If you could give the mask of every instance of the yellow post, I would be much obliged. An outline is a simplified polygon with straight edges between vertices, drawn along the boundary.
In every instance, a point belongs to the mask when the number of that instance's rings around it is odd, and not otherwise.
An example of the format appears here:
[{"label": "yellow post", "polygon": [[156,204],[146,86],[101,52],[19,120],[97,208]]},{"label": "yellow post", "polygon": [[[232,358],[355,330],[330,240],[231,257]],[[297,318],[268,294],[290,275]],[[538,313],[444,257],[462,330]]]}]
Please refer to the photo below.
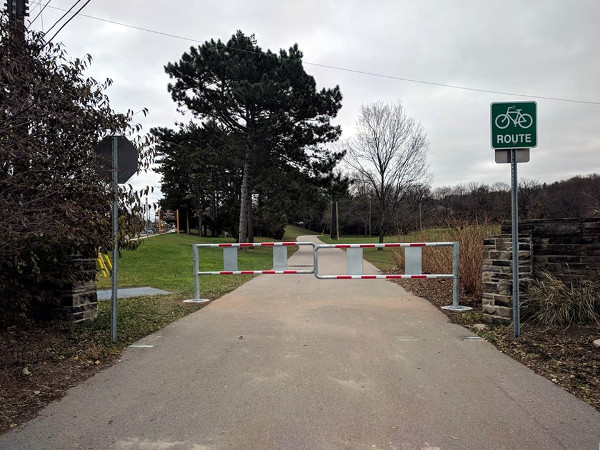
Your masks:
[{"label": "yellow post", "polygon": [[111,271],[112,271],[112,264],[110,260],[110,258],[108,254],[103,254],[104,258],[106,267]]},{"label": "yellow post", "polygon": [[108,276],[108,271],[107,271],[100,253],[98,253],[97,260],[100,271],[104,278],[107,278]]},{"label": "yellow post", "polygon": [[177,234],[179,234],[179,211],[177,208],[176,213],[176,224]]}]

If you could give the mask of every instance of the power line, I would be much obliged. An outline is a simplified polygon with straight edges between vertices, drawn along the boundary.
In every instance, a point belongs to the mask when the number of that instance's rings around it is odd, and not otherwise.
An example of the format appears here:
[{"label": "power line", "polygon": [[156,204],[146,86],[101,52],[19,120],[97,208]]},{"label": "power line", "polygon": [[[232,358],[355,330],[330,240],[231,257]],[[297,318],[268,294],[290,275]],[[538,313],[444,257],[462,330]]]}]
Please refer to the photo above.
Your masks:
[{"label": "power line", "polygon": [[48,2],[42,7],[41,8],[41,3],[37,4],[40,6],[40,10],[36,16],[31,20],[29,24],[28,29],[43,12],[52,0],[48,0]]},{"label": "power line", "polygon": [[[121,26],[159,35],[178,39],[198,43],[202,43],[203,41],[191,38],[185,37],[141,27],[124,23],[102,18],[97,17],[85,14],[79,14],[79,16],[103,22]],[[60,11],[65,11],[64,9],[57,7],[49,6],[50,9],[54,9]]]},{"label": "power line", "polygon": [[409,82],[436,86],[449,88],[476,92],[515,96],[522,97],[575,103],[579,103],[596,105],[600,105],[600,102],[596,101],[591,101],[554,97],[524,94],[475,88],[457,85],[447,84],[422,80],[413,79],[390,75],[381,74],[358,70],[322,64],[307,62],[303,63],[310,65],[337,70],[366,75]]},{"label": "power line", "polygon": [[[378,73],[329,65],[304,61],[304,64],[335,70],[375,77],[427,85],[442,87],[467,91],[529,98],[533,98],[556,101],[583,104],[600,105],[600,101],[590,101],[558,97],[554,97],[492,90],[442,83],[424,80],[414,79],[391,75],[382,74]],[[79,14],[80,16],[92,19],[141,31],[196,43],[202,43],[202,40],[177,35],[106,19],[84,14]],[[256,54],[259,53],[241,49],[231,49],[241,52]],[[61,8],[50,6],[50,8],[62,11],[65,11]],[[77,13],[68,20],[70,21]],[[54,38],[58,32],[52,37]]]},{"label": "power line", "polygon": [[[47,42],[51,42],[62,29],[76,16],[91,2],[91,0],[87,0],[85,4],[70,17],[58,30]],[[78,4],[80,0],[77,1]]]},{"label": "power line", "polygon": [[[76,5],[82,1],[83,0],[77,0],[69,9],[43,34],[47,34],[61,21],[74,9]],[[52,9],[57,9],[62,11],[66,11],[64,9],[53,7],[49,7]]]}]

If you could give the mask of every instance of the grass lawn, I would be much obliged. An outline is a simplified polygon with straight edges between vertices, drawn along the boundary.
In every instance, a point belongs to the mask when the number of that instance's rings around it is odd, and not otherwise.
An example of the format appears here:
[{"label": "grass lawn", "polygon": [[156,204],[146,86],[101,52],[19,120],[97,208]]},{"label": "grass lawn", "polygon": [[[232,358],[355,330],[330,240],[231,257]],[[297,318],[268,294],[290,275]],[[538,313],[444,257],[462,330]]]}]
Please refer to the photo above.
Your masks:
[{"label": "grass lawn", "polygon": [[[192,243],[210,243],[233,242],[232,239],[200,237],[196,235],[177,234],[171,233],[145,239],[136,251],[123,251],[118,263],[118,288],[141,286],[149,286],[172,292],[171,295],[132,298],[119,300],[118,327],[119,343],[115,346],[111,345],[108,338],[110,327],[110,302],[99,302],[99,317],[93,323],[78,325],[79,341],[95,341],[109,353],[114,352],[127,345],[202,307],[196,304],[183,304],[181,300],[193,298],[194,292],[193,259]],[[232,291],[254,277],[251,275],[200,276],[200,293],[202,298],[214,299]],[[272,268],[272,247],[257,247],[238,251],[238,265],[240,270],[265,270]],[[223,251],[219,248],[199,248],[199,267],[201,271],[223,269]],[[316,234],[307,230],[293,226],[287,227],[283,241],[295,241],[298,235]],[[111,289],[111,278],[104,278],[98,273],[97,289]],[[288,247],[290,255],[298,247]],[[257,241],[268,241],[257,237]]]},{"label": "grass lawn", "polygon": [[[118,287],[150,286],[170,291],[182,298],[193,296],[194,288],[192,243],[209,243],[234,242],[230,239],[201,237],[194,235],[178,234],[166,234],[145,239],[136,251],[124,251],[119,261],[118,272]],[[202,276],[200,280],[202,297],[215,298],[233,290],[249,280],[253,276]],[[267,247],[258,247],[238,252],[238,264],[240,270],[255,270],[270,269],[272,265],[272,249]],[[199,267],[201,271],[223,269],[223,251],[219,248],[199,248]],[[98,289],[108,289],[112,286],[110,278],[103,278],[98,275]],[[294,228],[286,237],[292,242],[298,234],[308,234]]]},{"label": "grass lawn", "polygon": [[[170,295],[124,299],[119,300],[118,328],[119,344],[115,347],[110,345],[108,338],[110,327],[110,302],[99,302],[99,318],[91,324],[85,324],[77,327],[81,331],[80,340],[84,341],[89,339],[86,334],[94,335],[92,340],[102,342],[101,346],[110,346],[109,353],[131,343],[200,308],[198,305],[183,304],[181,300],[194,297],[193,257],[192,248],[193,243],[210,243],[233,242],[233,239],[200,237],[196,235],[178,234],[170,233],[145,239],[136,251],[123,251],[118,263],[118,288],[141,286],[149,286],[172,292]],[[254,277],[250,275],[236,276],[200,276],[200,291],[202,298],[214,299],[232,291]],[[238,251],[238,265],[240,270],[263,270],[272,268],[272,247],[256,247]],[[223,270],[223,251],[219,248],[199,248],[199,270]],[[318,233],[293,226],[288,226],[282,241],[295,241],[300,235],[314,235]],[[98,289],[111,289],[111,278],[104,278],[98,273],[97,285]],[[288,247],[288,254],[293,253],[298,247]],[[257,241],[272,241],[257,237]]]}]

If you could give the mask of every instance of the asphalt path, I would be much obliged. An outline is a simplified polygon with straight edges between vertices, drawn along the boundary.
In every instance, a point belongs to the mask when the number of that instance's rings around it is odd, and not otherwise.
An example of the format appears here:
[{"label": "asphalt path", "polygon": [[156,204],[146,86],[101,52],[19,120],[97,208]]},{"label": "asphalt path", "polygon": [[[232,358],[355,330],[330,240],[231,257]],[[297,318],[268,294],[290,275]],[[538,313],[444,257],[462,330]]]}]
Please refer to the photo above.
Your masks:
[{"label": "asphalt path", "polygon": [[[138,342],[143,345],[125,350],[122,361],[69,391],[65,398],[44,408],[39,417],[0,437],[1,449],[446,449],[598,449],[600,440],[600,412],[503,354],[462,327],[448,322],[446,316],[426,301],[408,293],[392,282],[381,280],[318,280],[311,275],[262,275],[197,312]],[[318,262],[323,273],[345,274],[345,253],[341,250],[322,250]],[[312,253],[308,247],[303,247],[289,260],[290,268],[304,268],[312,264]],[[376,273],[376,269],[365,262],[365,273]]]}]

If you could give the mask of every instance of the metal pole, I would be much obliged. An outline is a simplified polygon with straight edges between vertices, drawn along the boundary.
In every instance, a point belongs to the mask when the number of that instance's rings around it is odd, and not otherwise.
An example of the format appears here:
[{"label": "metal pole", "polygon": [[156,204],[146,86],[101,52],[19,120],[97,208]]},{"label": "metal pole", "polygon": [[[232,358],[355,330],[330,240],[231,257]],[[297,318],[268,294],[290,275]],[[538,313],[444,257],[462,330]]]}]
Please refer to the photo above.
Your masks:
[{"label": "metal pole", "polygon": [[520,314],[519,291],[519,260],[518,225],[518,185],[517,172],[516,149],[511,149],[511,195],[512,209],[511,213],[512,225],[512,245],[513,279],[513,316],[514,336],[518,337],[520,333]]},{"label": "metal pole", "polygon": [[194,300],[198,302],[201,300],[200,297],[199,274],[198,276],[199,269],[198,254],[198,248],[196,244],[193,244],[193,259],[194,273],[194,277],[195,295]]},{"label": "metal pole", "polygon": [[29,0],[7,0],[5,4],[9,19],[13,23],[18,23],[22,28],[22,35],[24,38],[26,29],[24,25],[25,17],[29,17],[28,6]]},{"label": "metal pole", "polygon": [[319,278],[318,259],[318,254],[319,247],[317,246],[313,246],[313,269],[315,277]]},{"label": "metal pole", "polygon": [[459,246],[459,241],[454,242],[452,253],[452,259],[453,281],[453,308],[459,309],[459,269],[460,265]]},{"label": "metal pole", "polygon": [[211,301],[208,299],[202,299],[200,296],[199,270],[199,257],[198,244],[192,244],[193,250],[193,259],[194,281],[194,298],[186,300],[183,300],[183,302],[188,303],[208,303]]},{"label": "metal pole", "polygon": [[111,338],[112,342],[117,342],[117,325],[118,303],[118,224],[118,136],[113,136],[112,146],[113,166],[113,185],[114,197],[112,211],[113,253],[112,291],[111,300]]},{"label": "metal pole", "polygon": [[336,214],[336,225],[337,239],[339,242],[340,237],[339,224],[339,213],[338,204],[337,200],[335,204]]}]

